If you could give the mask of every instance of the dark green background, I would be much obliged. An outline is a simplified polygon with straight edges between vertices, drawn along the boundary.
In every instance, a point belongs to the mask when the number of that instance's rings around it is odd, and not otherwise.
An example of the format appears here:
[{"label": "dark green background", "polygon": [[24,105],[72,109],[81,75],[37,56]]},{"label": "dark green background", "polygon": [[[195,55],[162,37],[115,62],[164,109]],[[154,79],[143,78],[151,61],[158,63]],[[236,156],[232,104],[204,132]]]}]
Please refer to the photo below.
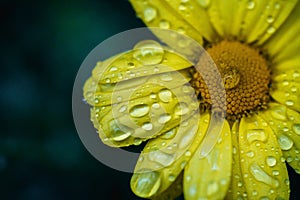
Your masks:
[{"label": "dark green background", "polygon": [[[56,199],[139,199],[131,193],[129,186],[130,174],[116,171],[105,166],[92,157],[83,146],[78,136],[73,123],[71,105],[72,89],[76,74],[83,60],[94,47],[107,38],[122,31],[144,26],[142,22],[137,18],[129,3],[124,0],[64,1],[30,1],[24,2],[2,1],[0,13],[2,25],[1,32],[2,47],[1,60],[0,99],[1,107],[0,160],[0,199],[18,199],[23,200]],[[300,191],[296,189],[296,178],[300,179],[295,173],[291,173],[292,200],[300,195]]]}]

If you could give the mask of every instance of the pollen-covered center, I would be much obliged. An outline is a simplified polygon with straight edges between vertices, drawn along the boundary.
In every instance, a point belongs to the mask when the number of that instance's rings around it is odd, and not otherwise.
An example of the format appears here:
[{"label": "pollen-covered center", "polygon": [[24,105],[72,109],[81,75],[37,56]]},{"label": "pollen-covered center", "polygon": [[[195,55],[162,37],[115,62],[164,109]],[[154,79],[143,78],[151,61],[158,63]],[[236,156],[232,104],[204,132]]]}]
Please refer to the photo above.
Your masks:
[{"label": "pollen-covered center", "polygon": [[[207,51],[217,66],[212,68],[212,63],[205,59],[200,59],[196,67],[199,70],[195,70],[193,76],[191,83],[195,89],[201,101],[201,106],[205,108],[212,108],[216,112],[226,113],[227,119],[232,120],[238,119],[265,106],[269,99],[269,95],[270,71],[268,67],[268,63],[261,54],[257,50],[239,42],[231,41],[223,41],[207,49]],[[218,86],[220,82],[223,87]]]}]

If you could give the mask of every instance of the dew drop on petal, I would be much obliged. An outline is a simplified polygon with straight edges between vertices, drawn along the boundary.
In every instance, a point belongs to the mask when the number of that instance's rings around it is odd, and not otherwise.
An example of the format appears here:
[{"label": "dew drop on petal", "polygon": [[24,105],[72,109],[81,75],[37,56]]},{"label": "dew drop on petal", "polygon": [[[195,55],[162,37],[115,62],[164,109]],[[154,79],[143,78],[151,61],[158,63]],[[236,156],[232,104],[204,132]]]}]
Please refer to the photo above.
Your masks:
[{"label": "dew drop on petal", "polygon": [[255,163],[252,163],[250,166],[250,171],[253,176],[257,181],[262,182],[270,186],[277,188],[279,185],[279,181],[275,179],[266,173],[260,166]]},{"label": "dew drop on petal", "polygon": [[134,50],[133,57],[140,62],[145,65],[153,65],[158,64],[163,60],[164,52],[164,51],[161,45],[157,42],[153,40],[145,40],[138,43],[134,46]]},{"label": "dew drop on petal", "polygon": [[151,196],[157,192],[160,186],[161,182],[160,176],[158,172],[152,171],[151,172],[137,173],[133,174],[131,182],[132,188],[133,190],[138,196],[143,197],[147,197]]},{"label": "dew drop on petal", "polygon": [[169,29],[170,27],[170,22],[166,20],[161,20],[159,23],[159,27],[163,29]]},{"label": "dew drop on petal", "polygon": [[147,7],[147,9],[146,7],[144,11],[143,15],[144,13],[144,18],[146,22],[150,22],[150,21],[154,20],[157,15],[157,10],[155,8],[151,7]]},{"label": "dew drop on petal", "polygon": [[254,141],[258,141],[265,142],[267,140],[267,136],[266,132],[262,129],[248,129],[246,132],[246,136],[248,141],[251,143],[256,142]]},{"label": "dew drop on petal", "polygon": [[276,158],[272,157],[274,156],[269,156],[266,158],[266,162],[269,167],[274,167],[276,164],[277,163]]},{"label": "dew drop on petal", "polygon": [[294,104],[295,103],[291,100],[288,100],[284,103],[288,106],[293,106]]},{"label": "dew drop on petal", "polygon": [[184,102],[180,102],[180,104],[179,102],[175,108],[175,112],[174,110],[175,115],[184,115],[188,113],[189,111],[188,105]]},{"label": "dew drop on petal", "polygon": [[133,117],[140,117],[144,116],[149,113],[150,108],[149,107],[149,106],[145,104],[140,104],[142,105],[137,105],[131,108],[130,111],[130,116]]},{"label": "dew drop on petal", "polygon": [[152,160],[150,161],[156,162],[160,164],[165,167],[171,165],[174,161],[174,156],[170,154],[165,153],[159,150],[154,151],[150,152],[148,156],[149,156],[149,160]]},{"label": "dew drop on petal", "polygon": [[249,0],[247,4],[247,9],[251,10],[255,8],[255,2],[253,0]]},{"label": "dew drop on petal", "polygon": [[267,22],[270,23],[272,23],[274,20],[273,16],[269,15],[267,18]]},{"label": "dew drop on petal", "polygon": [[168,114],[163,114],[159,116],[158,121],[160,124],[164,124],[168,122],[171,118],[172,117]]},{"label": "dew drop on petal", "polygon": [[278,136],[278,141],[279,145],[282,150],[288,150],[292,148],[293,144],[293,141],[287,136],[282,134]]},{"label": "dew drop on petal", "polygon": [[292,127],[293,131],[298,135],[300,135],[300,124],[294,124]]},{"label": "dew drop on petal", "polygon": [[267,30],[267,33],[272,34],[277,30],[273,27],[269,27]]},{"label": "dew drop on petal", "polygon": [[208,7],[210,4],[210,0],[197,0],[197,1],[200,6],[204,8],[208,8]]},{"label": "dew drop on petal", "polygon": [[144,130],[149,131],[153,129],[153,127],[152,123],[148,122],[147,122],[143,124],[142,127]]},{"label": "dew drop on petal", "polygon": [[162,89],[158,94],[159,97],[161,101],[165,102],[166,103],[170,101],[172,97],[172,94],[170,90],[166,89]]},{"label": "dew drop on petal", "polygon": [[214,194],[219,190],[219,186],[217,182],[214,181],[210,183],[207,185],[207,195],[210,196]]},{"label": "dew drop on petal", "polygon": [[172,174],[170,174],[168,178],[169,181],[171,182],[175,181],[176,177]]},{"label": "dew drop on petal", "polygon": [[287,117],[286,113],[286,109],[285,107],[277,106],[273,108],[272,107],[271,113],[272,117],[273,117],[278,120],[285,121],[286,121]]}]

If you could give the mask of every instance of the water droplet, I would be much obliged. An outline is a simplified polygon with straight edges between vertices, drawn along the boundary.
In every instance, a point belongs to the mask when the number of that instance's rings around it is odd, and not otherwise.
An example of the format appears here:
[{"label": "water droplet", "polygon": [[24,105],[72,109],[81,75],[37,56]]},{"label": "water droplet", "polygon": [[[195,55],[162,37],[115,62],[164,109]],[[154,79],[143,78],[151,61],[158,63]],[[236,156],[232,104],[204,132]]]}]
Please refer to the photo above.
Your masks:
[{"label": "water droplet", "polygon": [[165,167],[169,166],[170,165],[174,162],[174,156],[170,154],[165,153],[159,150],[155,150],[157,151],[151,151],[148,156],[151,161],[156,162],[160,164]]},{"label": "water droplet", "polygon": [[295,103],[291,100],[288,100],[284,103],[288,106],[293,106],[294,104]]},{"label": "water droplet", "polygon": [[293,141],[287,136],[282,134],[278,136],[278,140],[279,146],[280,146],[282,150],[288,150],[292,148],[293,144]]},{"label": "water droplet", "polygon": [[251,158],[255,156],[253,155],[255,155],[253,151],[250,151],[246,153],[247,156]]},{"label": "water droplet", "polygon": [[276,188],[279,186],[279,181],[275,179],[266,173],[260,166],[255,163],[254,163],[250,165],[250,171],[251,173],[257,181],[262,182]]},{"label": "water droplet", "polygon": [[217,182],[213,181],[214,182],[209,183],[207,187],[207,195],[210,196],[215,193],[219,190],[219,186]]},{"label": "water droplet", "polygon": [[138,43],[134,46],[134,50],[133,57],[140,62],[145,65],[153,65],[158,64],[163,60],[164,52],[164,51],[162,47],[158,42],[151,40],[145,40]]},{"label": "water droplet", "polygon": [[286,108],[282,106],[276,106],[272,108],[271,113],[272,117],[274,117],[274,118],[282,121],[286,121],[287,118],[286,113]]},{"label": "water droplet", "polygon": [[255,190],[253,190],[252,193],[253,196],[255,196],[259,193]]},{"label": "water droplet", "polygon": [[264,196],[262,198],[261,196],[259,200],[270,200],[268,197]]},{"label": "water droplet", "polygon": [[168,82],[168,81],[172,81],[173,79],[173,78],[170,74],[166,73],[165,73],[161,75],[160,78],[162,80]]},{"label": "water droplet", "polygon": [[158,121],[160,124],[164,124],[170,120],[171,118],[172,117],[168,114],[163,114],[159,116]]},{"label": "water droplet", "polygon": [[130,111],[130,116],[133,117],[140,117],[144,116],[149,113],[150,108],[149,107],[148,105],[144,104],[139,104],[141,105],[137,105],[131,108]]},{"label": "water droplet", "polygon": [[294,124],[292,127],[293,131],[298,135],[300,135],[300,124]]},{"label": "water droplet", "polygon": [[251,10],[255,8],[255,2],[253,0],[249,0],[247,4],[247,9]]},{"label": "water droplet", "polygon": [[185,148],[190,144],[191,144],[193,140],[196,133],[197,128],[198,127],[194,126],[188,130],[181,139],[179,144],[179,148],[181,149]]},{"label": "water droplet", "polygon": [[208,8],[208,7],[210,4],[210,0],[197,0],[197,1],[201,7],[202,6],[204,8]]},{"label": "water droplet", "polygon": [[191,156],[191,152],[189,150],[185,152],[185,156],[187,156],[187,157]]},{"label": "water droplet", "polygon": [[149,131],[153,129],[153,127],[152,123],[148,122],[146,124],[145,122],[142,126],[143,129],[147,131]]},{"label": "water droplet", "polygon": [[126,111],[127,107],[128,106],[124,105],[120,107],[119,112],[124,113],[122,112]]},{"label": "water droplet", "polygon": [[186,167],[187,162],[185,161],[184,161],[180,164],[180,168],[183,169],[184,169],[185,165]]},{"label": "water droplet", "polygon": [[145,8],[143,15],[144,13],[144,19],[146,22],[150,22],[150,21],[154,20],[157,15],[157,10],[155,8],[151,7],[146,7],[148,8]]},{"label": "water droplet", "polygon": [[254,141],[258,141],[265,142],[267,140],[267,136],[266,132],[262,129],[248,129],[246,132],[246,136],[248,141],[251,143],[256,142]]},{"label": "water droplet", "polygon": [[280,174],[278,170],[273,170],[272,174],[275,176],[278,176]]},{"label": "water droplet", "polygon": [[272,157],[274,156],[269,156],[266,158],[266,162],[269,167],[274,167],[276,164],[277,163],[276,158]]},{"label": "water droplet", "polygon": [[105,81],[106,83],[110,83],[112,81],[108,78],[106,78]]},{"label": "water droplet", "polygon": [[171,139],[175,136],[176,132],[176,129],[174,128],[166,132],[162,135],[160,137],[164,139]]},{"label": "water droplet", "polygon": [[170,22],[166,20],[161,20],[159,24],[159,27],[163,29],[169,29],[170,27]]},{"label": "water droplet", "polygon": [[94,101],[95,104],[98,104],[99,103],[99,99],[97,98],[95,98]]},{"label": "water droplet", "polygon": [[267,33],[272,34],[277,30],[273,27],[269,27],[267,30]]},{"label": "water droplet", "polygon": [[274,5],[275,9],[278,9],[276,10],[280,9],[281,5],[280,7],[280,3],[276,2],[278,3],[275,3],[275,7]]},{"label": "water droplet", "polygon": [[181,3],[178,8],[180,11],[185,11],[187,8],[185,4]]},{"label": "water droplet", "polygon": [[269,15],[267,18],[267,22],[270,23],[272,23],[274,20],[273,16]]},{"label": "water droplet", "polygon": [[156,99],[157,97],[157,95],[153,93],[151,93],[150,96],[151,99]]},{"label": "water droplet", "polygon": [[187,175],[186,177],[186,181],[188,181],[188,183],[191,179],[191,176]]},{"label": "water droplet", "polygon": [[152,171],[150,172],[138,173],[134,173],[131,180],[131,185],[135,194],[141,197],[147,198],[150,196],[154,195],[158,190],[160,186],[161,182],[160,176],[158,172]]},{"label": "water droplet", "polygon": [[174,175],[170,174],[168,178],[169,181],[171,182],[175,181],[176,177]]},{"label": "water droplet", "polygon": [[240,75],[237,69],[233,68],[228,68],[226,69],[222,72],[223,78],[224,87],[227,89],[231,89],[237,86],[240,80]]},{"label": "water droplet", "polygon": [[175,115],[184,115],[188,113],[189,111],[188,105],[184,102],[180,102],[180,104],[179,102],[175,108],[175,112],[174,110]]},{"label": "water droplet", "polygon": [[157,109],[161,108],[160,107],[160,104],[158,103],[153,103],[152,106],[152,108]]},{"label": "water droplet", "polygon": [[172,94],[170,90],[166,89],[162,89],[159,93],[158,95],[161,101],[166,102],[166,103],[170,101],[172,97]]},{"label": "water droplet", "polygon": [[128,138],[132,133],[129,127],[127,127],[124,125],[119,124],[114,120],[112,120],[109,124],[111,136],[112,140],[117,141],[122,141]]}]

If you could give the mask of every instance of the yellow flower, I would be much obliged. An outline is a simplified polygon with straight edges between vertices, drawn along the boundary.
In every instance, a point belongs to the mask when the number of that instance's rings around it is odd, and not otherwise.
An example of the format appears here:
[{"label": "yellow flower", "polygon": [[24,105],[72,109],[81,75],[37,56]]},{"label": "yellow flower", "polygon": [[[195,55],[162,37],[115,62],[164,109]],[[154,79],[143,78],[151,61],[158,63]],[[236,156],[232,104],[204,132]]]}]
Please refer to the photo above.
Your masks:
[{"label": "yellow flower", "polygon": [[[116,147],[141,144],[145,140],[150,139],[141,154],[131,181],[131,187],[134,193],[142,198],[161,199],[173,199],[183,191],[185,199],[289,199],[289,179],[285,161],[300,174],[300,52],[300,26],[299,22],[300,2],[293,0],[280,1],[222,0],[131,0],[134,9],[147,26],[175,30],[192,38],[204,47],[216,64],[217,73],[205,59],[191,68],[191,63],[181,56],[153,41],[145,41],[138,44],[133,51],[126,52],[96,65],[91,78],[84,85],[84,96],[88,103],[92,105],[91,114],[92,121],[99,132],[100,137],[105,144]],[[172,39],[171,35],[159,34],[154,31],[161,40],[174,49],[179,41]],[[140,51],[143,46],[152,49],[151,59],[144,58]],[[226,95],[222,94],[222,88],[214,87],[218,82],[217,72],[221,76]],[[156,84],[158,79],[165,84],[171,81],[170,88]],[[198,105],[193,102],[194,90],[198,98]],[[160,63],[172,68],[153,67]],[[199,106],[201,116],[194,114]],[[193,48],[186,45],[186,53]],[[105,66],[109,66],[107,71],[100,70]],[[211,128],[209,123],[217,119]],[[194,89],[188,87],[189,82]],[[225,121],[219,120],[226,116]],[[113,95],[116,90],[118,95]]]}]

